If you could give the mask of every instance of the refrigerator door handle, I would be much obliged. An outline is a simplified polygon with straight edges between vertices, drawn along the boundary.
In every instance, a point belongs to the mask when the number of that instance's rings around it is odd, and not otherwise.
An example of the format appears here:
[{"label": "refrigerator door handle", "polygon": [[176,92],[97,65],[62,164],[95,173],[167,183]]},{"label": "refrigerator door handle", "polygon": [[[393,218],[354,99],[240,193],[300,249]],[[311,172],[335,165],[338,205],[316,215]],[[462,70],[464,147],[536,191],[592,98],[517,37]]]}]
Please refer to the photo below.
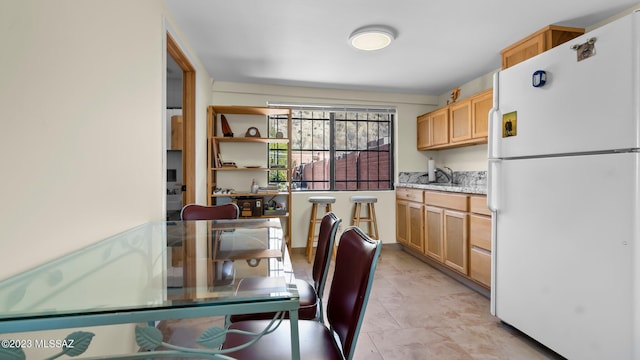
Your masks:
[{"label": "refrigerator door handle", "polygon": [[497,214],[499,203],[498,194],[497,190],[500,186],[498,178],[499,170],[501,162],[501,159],[489,159],[488,162],[487,187],[487,205],[490,211]]},{"label": "refrigerator door handle", "polygon": [[498,157],[496,153],[497,143],[500,136],[500,132],[495,133],[496,130],[501,131],[501,125],[495,123],[499,113],[499,71],[493,75],[493,100],[492,107],[488,114],[488,158],[490,159]]}]

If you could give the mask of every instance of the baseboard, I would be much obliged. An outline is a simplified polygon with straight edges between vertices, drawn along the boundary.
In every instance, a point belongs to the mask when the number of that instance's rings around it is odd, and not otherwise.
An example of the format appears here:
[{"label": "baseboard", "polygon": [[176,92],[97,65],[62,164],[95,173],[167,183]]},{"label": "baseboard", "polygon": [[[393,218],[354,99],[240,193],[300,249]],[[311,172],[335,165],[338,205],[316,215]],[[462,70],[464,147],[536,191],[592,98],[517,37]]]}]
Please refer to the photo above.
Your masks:
[{"label": "baseboard", "polygon": [[490,290],[461,274],[434,260],[423,254],[418,253],[399,244],[398,244],[402,249],[402,250],[424,262],[430,266],[441,272],[445,274],[469,288],[475,291],[481,295],[489,299],[490,297]]}]

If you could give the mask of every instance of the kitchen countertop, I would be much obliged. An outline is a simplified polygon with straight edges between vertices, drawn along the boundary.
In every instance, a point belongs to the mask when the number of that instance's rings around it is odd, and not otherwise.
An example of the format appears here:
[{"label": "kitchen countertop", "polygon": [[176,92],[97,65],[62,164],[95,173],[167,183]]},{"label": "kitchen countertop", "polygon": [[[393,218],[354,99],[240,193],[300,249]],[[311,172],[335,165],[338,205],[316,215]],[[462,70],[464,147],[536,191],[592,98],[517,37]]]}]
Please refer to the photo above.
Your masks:
[{"label": "kitchen countertop", "polygon": [[461,193],[479,194],[486,195],[487,193],[487,189],[486,185],[471,185],[459,184],[437,183],[429,183],[425,184],[419,183],[397,183],[394,185],[398,188],[408,188],[424,190],[428,190],[443,191]]}]

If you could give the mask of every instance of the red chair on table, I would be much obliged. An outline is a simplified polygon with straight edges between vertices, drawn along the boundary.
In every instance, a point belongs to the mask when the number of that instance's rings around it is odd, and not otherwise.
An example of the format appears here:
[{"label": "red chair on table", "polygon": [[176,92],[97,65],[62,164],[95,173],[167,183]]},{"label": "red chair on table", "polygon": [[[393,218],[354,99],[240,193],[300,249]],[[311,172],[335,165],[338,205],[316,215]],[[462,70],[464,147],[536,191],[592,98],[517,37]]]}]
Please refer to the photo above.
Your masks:
[{"label": "red chair on table", "polygon": [[[240,213],[239,208],[234,202],[221,205],[207,206],[192,204],[185,205],[181,211],[181,219],[186,221],[195,220],[229,220],[238,218]],[[214,275],[219,280],[215,282],[220,285],[223,284],[231,285],[235,279],[235,273],[232,261],[226,260],[219,265],[221,266],[218,270],[218,275]]]},{"label": "red chair on table", "polygon": [[[312,270],[313,286],[308,281],[301,279],[296,279],[295,284],[298,290],[300,306],[298,312],[299,319],[304,320],[314,320],[323,321],[323,310],[322,299],[325,285],[329,270],[332,252],[334,246],[336,234],[341,221],[331,212],[323,216],[320,226],[315,257]],[[244,291],[268,287],[266,283],[269,279],[262,277],[250,277],[241,280],[238,286],[238,291]],[[228,318],[230,322],[236,322],[245,320],[268,319],[272,319],[276,313],[261,313],[257,314],[244,314],[232,315]]]},{"label": "red chair on table", "polygon": [[[352,359],[355,351],[356,344],[372,285],[375,270],[381,247],[380,241],[372,240],[357,227],[350,227],[341,236],[338,247],[333,278],[327,304],[327,318],[329,327],[318,321],[300,320],[299,328],[300,358],[306,360]],[[271,359],[278,360],[291,358],[291,337],[289,320],[283,320],[281,324],[272,332],[266,334],[252,345],[242,349],[235,349],[256,337],[252,334],[229,332],[222,347],[222,353],[236,359]],[[245,331],[256,334],[262,332],[270,324],[270,320],[251,320],[233,323],[229,329]]]},{"label": "red chair on table", "polygon": [[239,207],[233,203],[228,203],[228,204],[209,206],[190,204],[184,206],[181,211],[181,220],[204,220],[237,219],[239,216]]}]

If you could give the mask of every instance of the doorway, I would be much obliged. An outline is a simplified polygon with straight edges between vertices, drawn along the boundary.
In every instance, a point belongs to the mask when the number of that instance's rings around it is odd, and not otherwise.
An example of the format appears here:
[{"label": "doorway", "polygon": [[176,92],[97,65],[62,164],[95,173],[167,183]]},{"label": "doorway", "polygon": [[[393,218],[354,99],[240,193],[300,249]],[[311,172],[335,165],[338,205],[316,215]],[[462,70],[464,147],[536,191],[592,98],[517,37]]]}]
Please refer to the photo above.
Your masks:
[{"label": "doorway", "polygon": [[[167,100],[167,132],[171,135],[167,142],[167,180],[167,220],[175,220],[176,215],[179,219],[179,210],[183,205],[195,202],[195,69],[171,35],[167,32],[167,72],[166,76]],[[178,100],[173,100],[177,93]]]}]

